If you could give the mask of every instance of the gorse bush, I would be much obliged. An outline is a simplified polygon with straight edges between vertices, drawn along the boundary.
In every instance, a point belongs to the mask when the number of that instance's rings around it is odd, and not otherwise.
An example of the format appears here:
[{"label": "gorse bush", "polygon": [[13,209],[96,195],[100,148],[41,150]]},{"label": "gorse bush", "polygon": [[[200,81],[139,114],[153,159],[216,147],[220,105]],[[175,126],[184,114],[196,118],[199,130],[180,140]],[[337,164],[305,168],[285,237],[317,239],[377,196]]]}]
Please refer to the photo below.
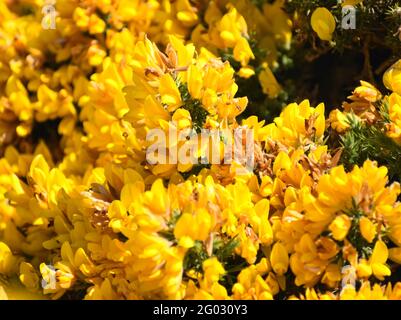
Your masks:
[{"label": "gorse bush", "polygon": [[[401,10],[398,1],[254,1],[58,0],[8,0],[0,3],[0,298],[18,299],[401,299],[401,205],[400,199],[401,119]],[[195,160],[209,159],[211,150],[198,143],[206,129],[221,134],[211,144],[217,152],[217,163],[205,161],[149,161],[150,134],[156,130],[166,135],[164,155],[173,156],[180,150],[193,150]],[[225,162],[226,147],[234,142],[252,147],[252,169],[237,159]],[[342,27],[343,5],[355,6],[357,28],[344,31]],[[252,140],[230,136],[227,131],[251,130]],[[182,140],[168,133],[173,131],[187,132]],[[348,61],[342,70],[335,61]]]}]

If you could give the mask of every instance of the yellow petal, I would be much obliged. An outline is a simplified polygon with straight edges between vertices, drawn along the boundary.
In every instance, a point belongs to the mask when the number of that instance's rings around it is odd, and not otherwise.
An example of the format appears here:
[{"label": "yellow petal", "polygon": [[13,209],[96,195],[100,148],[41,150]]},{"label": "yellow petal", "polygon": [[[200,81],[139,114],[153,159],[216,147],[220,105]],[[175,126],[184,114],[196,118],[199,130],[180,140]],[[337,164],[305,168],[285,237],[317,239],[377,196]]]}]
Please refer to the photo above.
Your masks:
[{"label": "yellow petal", "polygon": [[311,20],[312,29],[317,33],[320,39],[327,41],[331,41],[333,32],[334,32],[336,24],[334,17],[328,9],[321,7],[315,10],[312,15]]},{"label": "yellow petal", "polygon": [[280,243],[275,243],[271,252],[270,259],[272,267],[275,273],[279,275],[283,275],[287,271],[289,263],[289,260],[288,253],[285,247]]},{"label": "yellow petal", "polygon": [[383,241],[379,240],[378,240],[375,245],[372,255],[370,258],[370,262],[372,265],[375,264],[385,264],[388,258],[388,250],[386,245]]}]

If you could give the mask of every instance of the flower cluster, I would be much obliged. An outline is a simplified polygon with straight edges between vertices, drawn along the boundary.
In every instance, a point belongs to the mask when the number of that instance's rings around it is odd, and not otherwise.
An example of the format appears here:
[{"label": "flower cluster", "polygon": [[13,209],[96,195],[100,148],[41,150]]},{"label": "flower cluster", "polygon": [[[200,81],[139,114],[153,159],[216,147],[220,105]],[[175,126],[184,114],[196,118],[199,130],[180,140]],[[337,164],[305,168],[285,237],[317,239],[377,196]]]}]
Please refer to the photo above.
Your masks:
[{"label": "flower cluster", "polygon": [[[362,82],[340,111],[336,108],[326,120],[324,103],[314,106],[307,100],[287,105],[270,124],[256,116],[240,117],[250,102],[240,89],[241,80],[258,79],[260,94],[275,98],[281,89],[272,72],[278,64],[278,51],[288,49],[291,41],[291,22],[283,9],[284,1],[279,0],[259,6],[247,1],[158,1],[148,0],[56,1],[56,29],[42,30],[41,0],[0,3],[0,298],[69,299],[401,299],[400,282],[395,278],[401,263],[401,204],[398,200],[401,190],[385,166],[370,158],[350,168],[344,165],[341,148],[335,148],[327,138],[334,134],[340,141],[356,123],[380,128],[386,138],[401,145],[401,108],[399,62],[386,72],[383,81],[392,94],[384,95],[368,82]],[[201,139],[202,130],[233,130],[239,128],[252,129],[254,169],[238,171],[244,165],[238,162],[225,163],[223,151],[219,154],[220,162],[211,164],[151,163],[147,155],[152,129],[162,129],[169,138],[167,154],[174,157],[177,146],[191,149],[194,140]],[[319,22],[322,12],[316,12],[311,25],[321,37],[328,38],[332,25],[328,29]],[[167,134],[172,130],[187,130],[188,138],[180,140]],[[210,141],[222,151],[230,137],[223,137],[218,141]],[[198,159],[208,158],[207,150],[200,148],[194,151]]]},{"label": "flower cluster", "polygon": [[371,84],[365,81],[361,81],[361,85],[354,90],[351,96],[347,97],[351,102],[344,102],[342,106],[342,110],[336,109],[331,112],[329,121],[332,128],[341,134],[350,129],[350,116],[354,121],[371,126],[380,126],[380,130],[387,136],[394,140],[397,144],[401,144],[401,92],[399,87],[401,76],[400,66],[401,60],[399,60],[384,73],[383,82],[386,87],[391,93],[387,95],[383,95],[380,91]]}]

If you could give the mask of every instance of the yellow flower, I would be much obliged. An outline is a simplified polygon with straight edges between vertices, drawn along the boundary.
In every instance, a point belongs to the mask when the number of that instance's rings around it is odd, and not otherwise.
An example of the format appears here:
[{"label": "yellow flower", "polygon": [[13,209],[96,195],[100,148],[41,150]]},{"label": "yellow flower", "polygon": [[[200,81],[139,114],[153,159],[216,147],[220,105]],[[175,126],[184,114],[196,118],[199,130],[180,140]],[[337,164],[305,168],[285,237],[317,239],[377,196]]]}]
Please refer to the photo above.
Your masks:
[{"label": "yellow flower", "polygon": [[266,65],[263,69],[259,74],[258,77],[264,93],[268,95],[271,98],[276,98],[280,92],[281,88],[276,79],[270,68]]},{"label": "yellow flower", "polygon": [[334,239],[341,241],[346,237],[351,226],[351,220],[347,215],[343,214],[338,216],[337,216],[330,225],[329,229],[332,233]]},{"label": "yellow flower", "polygon": [[383,81],[386,88],[400,95],[401,95],[401,59],[394,64],[384,73],[383,77]]},{"label": "yellow flower", "polygon": [[215,257],[207,259],[203,262],[202,267],[205,273],[204,276],[205,280],[210,283],[214,282],[218,282],[220,280],[220,276],[225,274],[225,270],[221,263],[220,263],[216,257]]},{"label": "yellow flower", "polygon": [[268,219],[269,215],[269,207],[270,209],[269,203],[267,199],[263,199],[256,203],[254,208],[255,212],[258,217],[257,221],[259,226],[257,229],[255,225],[255,229],[258,230],[258,233],[259,239],[263,245],[270,245],[273,240],[273,232],[272,228]]},{"label": "yellow flower", "polygon": [[388,276],[392,274],[388,266],[385,264],[388,258],[388,250],[386,244],[382,241],[380,240],[376,242],[376,243],[369,261],[372,269],[372,272],[378,279],[383,280],[384,276]]},{"label": "yellow flower", "polygon": [[343,300],[383,300],[387,299],[386,294],[391,295],[391,284],[387,287],[387,291],[378,284],[371,285],[367,280],[361,286],[358,291],[352,286],[348,285],[344,288],[340,294],[340,299]]},{"label": "yellow flower", "polygon": [[386,133],[389,137],[393,139],[399,144],[401,143],[401,96],[396,93],[392,93],[388,98],[389,108],[388,107],[388,112],[390,120],[390,123],[387,123],[386,126],[387,131]]},{"label": "yellow flower", "polygon": [[271,264],[273,269],[276,274],[280,276],[286,273],[289,265],[289,262],[288,253],[286,249],[281,243],[277,242],[273,246],[270,257]]},{"label": "yellow flower", "polygon": [[335,264],[330,264],[327,268],[324,275],[322,279],[322,283],[326,284],[330,287],[333,288],[341,281],[342,275],[341,277],[341,272],[339,266]]},{"label": "yellow flower", "polygon": [[368,262],[362,258],[357,268],[358,275],[361,277],[369,277],[372,273],[378,280],[383,280],[385,276],[391,276],[391,271],[386,264],[388,257],[389,253],[386,245],[382,240],[378,240],[375,245],[371,256]]},{"label": "yellow flower", "polygon": [[188,86],[188,90],[191,95],[194,99],[200,99],[202,95],[203,81],[202,82],[203,73],[202,73],[200,68],[196,65],[192,65],[188,68],[187,75],[188,79],[187,80]]},{"label": "yellow flower", "polygon": [[356,117],[361,119],[369,124],[373,124],[379,120],[380,116],[375,103],[382,99],[382,95],[380,91],[376,89],[373,85],[369,83],[364,81],[360,81],[361,85],[354,90],[351,96],[347,97],[351,102],[344,102],[342,106],[343,106],[345,112],[355,114]]},{"label": "yellow flower", "polygon": [[335,19],[329,10],[323,7],[321,7],[316,9],[312,14],[311,21],[312,28],[318,35],[320,39],[327,41],[332,41],[332,34],[334,33],[336,25]]},{"label": "yellow flower", "polygon": [[361,85],[354,90],[353,95],[353,99],[357,98],[359,99],[363,99],[370,102],[375,102],[379,101],[382,97],[382,95],[380,91],[375,87],[371,84],[365,81],[360,81]]},{"label": "yellow flower", "polygon": [[175,111],[172,117],[172,120],[176,122],[176,125],[178,130],[182,130],[186,128],[191,127],[192,122],[191,120],[191,116],[188,110],[182,108]]},{"label": "yellow flower", "polygon": [[389,251],[389,259],[399,264],[401,264],[401,248],[397,247],[393,248],[390,248]]},{"label": "yellow flower", "polygon": [[106,51],[96,42],[94,42],[90,47],[88,50],[88,54],[87,52],[89,63],[90,65],[95,66],[101,65],[103,61],[106,56]]},{"label": "yellow flower", "polygon": [[329,117],[329,121],[332,128],[338,132],[341,133],[347,130],[350,126],[348,122],[347,116],[339,110],[335,109],[336,110],[331,111]]},{"label": "yellow flower", "polygon": [[321,259],[318,255],[318,249],[310,234],[306,233],[301,238],[295,246],[295,253],[292,254],[290,258],[290,263],[291,269],[295,276],[296,276],[295,283],[298,286],[305,285],[308,287],[312,287],[317,283],[328,264],[328,261],[325,259]]},{"label": "yellow flower", "polygon": [[252,67],[243,67],[238,71],[238,75],[242,78],[247,79],[255,75],[255,72]]},{"label": "yellow flower", "polygon": [[192,299],[203,299],[201,300],[217,299],[219,300],[228,299],[227,289],[219,283],[220,277],[225,274],[225,269],[215,256],[211,258],[209,258],[202,263],[202,268],[204,272],[203,276],[199,280],[200,288],[196,288],[195,285],[191,282],[191,286],[195,287],[195,288],[190,288],[189,292],[191,292],[189,296]]},{"label": "yellow flower", "polygon": [[[385,279],[401,266],[401,218],[400,187],[387,168],[369,160],[352,168],[338,164],[342,159],[339,152],[331,149],[349,128],[347,117],[352,115],[366,127],[380,125],[384,134],[401,145],[400,61],[386,72],[383,80],[392,93],[386,96],[363,80],[339,110],[332,111],[326,123],[324,103],[312,108],[308,100],[288,104],[270,124],[253,115],[242,120],[238,117],[248,105],[264,107],[263,95],[275,99],[282,93],[274,73],[280,70],[281,52],[290,50],[293,22],[300,23],[299,12],[290,17],[286,12],[286,0],[277,0],[257,6],[250,0],[193,1],[189,0],[118,0],[57,1],[56,29],[43,32],[41,24],[43,0],[0,2],[0,86],[3,90],[0,105],[0,299],[61,298],[67,293],[75,297],[83,284],[89,284],[84,299],[272,299],[276,297],[295,299],[401,299],[401,284]],[[152,143],[146,138],[156,127],[167,133],[171,130],[195,131],[194,139],[180,141],[177,137],[168,136],[167,154],[174,156],[176,146],[192,147],[201,137],[203,129],[215,129],[224,135],[195,150],[195,159],[217,158],[217,164],[158,163],[152,165],[146,151]],[[224,163],[225,147],[235,139],[226,133],[237,128],[252,130],[255,167],[244,174],[240,162]],[[332,41],[336,27],[335,18],[326,8],[318,8],[311,16],[312,28],[323,41]],[[341,287],[343,264],[351,266],[360,288]],[[294,297],[286,288],[305,286],[304,293]],[[329,124],[336,132],[326,141],[325,129]],[[361,5],[362,0],[347,0],[342,5]],[[379,106],[387,107],[385,120]],[[31,14],[24,15],[27,4]],[[246,96],[235,97],[239,91]]]},{"label": "yellow flower", "polygon": [[274,295],[272,287],[277,284],[272,277],[266,277],[270,270],[271,269],[267,258],[262,258],[260,262],[243,269],[241,271],[237,278],[237,283],[235,283],[232,289],[234,299],[251,299],[268,300],[272,300]]},{"label": "yellow flower", "polygon": [[319,104],[316,108],[310,107],[310,104],[308,100],[304,100],[300,104],[292,103],[285,107],[280,116],[274,119],[274,123],[268,124],[265,129],[271,138],[287,146],[296,147],[301,142],[307,139],[314,137],[317,139],[321,139],[324,133],[325,127],[324,104]]},{"label": "yellow flower", "polygon": [[10,275],[16,272],[18,267],[18,258],[13,255],[10,249],[5,243],[1,242],[0,243],[0,274],[6,275]]},{"label": "yellow flower", "polygon": [[241,37],[236,44],[233,50],[234,59],[240,62],[242,66],[246,66],[248,63],[250,59],[254,59],[255,57],[251,49],[247,40],[243,37]]},{"label": "yellow flower", "polygon": [[[289,48],[291,43],[292,35],[292,22],[287,13],[285,12],[284,7],[285,4],[283,0],[276,0],[272,3],[264,3],[263,8],[264,17],[267,21],[268,25],[268,29],[274,34],[274,40],[280,44],[285,48]],[[255,18],[252,15],[251,19]]]},{"label": "yellow flower", "polygon": [[374,224],[366,217],[362,217],[359,222],[359,225],[360,231],[363,237],[370,243],[373,241],[376,235],[376,228]]},{"label": "yellow flower", "polygon": [[103,33],[106,27],[106,23],[95,14],[90,14],[84,9],[80,7],[76,8],[74,12],[73,17],[76,22],[78,27],[85,31],[88,30],[90,34],[96,34]]},{"label": "yellow flower", "polygon": [[228,13],[221,18],[217,25],[217,29],[219,30],[220,36],[222,39],[225,47],[234,48],[236,44],[244,35],[247,36],[247,25],[245,20],[238,12],[233,6]]},{"label": "yellow flower", "polygon": [[185,248],[189,248],[193,246],[195,240],[205,241],[209,235],[211,228],[212,220],[209,213],[203,209],[198,209],[196,213],[183,213],[179,219],[174,229],[174,233],[175,237],[179,240],[179,244]]},{"label": "yellow flower", "polygon": [[161,99],[162,103],[167,105],[167,109],[171,112],[175,111],[175,110],[181,106],[182,102],[180,93],[175,82],[170,74],[164,74],[160,79],[160,86],[159,91],[160,89]]},{"label": "yellow flower", "polygon": [[106,280],[102,281],[100,285],[96,284],[88,289],[88,292],[86,296],[85,295],[85,300],[115,300],[119,299],[117,294],[113,288],[109,279],[104,279]]}]

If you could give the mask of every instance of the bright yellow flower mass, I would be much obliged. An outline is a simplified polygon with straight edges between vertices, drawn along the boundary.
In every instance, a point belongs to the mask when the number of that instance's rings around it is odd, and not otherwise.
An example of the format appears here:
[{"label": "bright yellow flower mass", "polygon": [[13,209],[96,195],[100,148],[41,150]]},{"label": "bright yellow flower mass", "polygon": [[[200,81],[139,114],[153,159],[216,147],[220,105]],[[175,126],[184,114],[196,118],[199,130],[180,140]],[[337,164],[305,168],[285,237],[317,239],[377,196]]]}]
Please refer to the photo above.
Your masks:
[{"label": "bright yellow flower mass", "polygon": [[[348,134],[353,125],[350,118],[360,125],[384,122],[382,135],[396,145],[401,145],[401,62],[394,63],[384,74],[383,83],[391,93],[382,93],[372,84],[363,80],[340,109],[303,99],[287,104],[269,121],[254,116],[254,89],[266,109],[269,101],[282,99],[285,83],[277,70],[293,41],[293,18],[284,9],[285,1],[279,0],[256,4],[251,0],[178,1],[136,1],[120,0],[98,1],[61,0],[56,3],[55,29],[42,29],[41,0],[0,3],[0,299],[235,299],[338,299],[401,299],[401,284],[391,279],[401,265],[401,218],[400,187],[384,165],[372,160],[350,167],[341,162],[341,145],[331,148],[329,138]],[[308,22],[321,41],[332,41],[335,34],[336,21],[329,9],[318,7],[312,13]],[[247,158],[255,161],[250,171],[238,158],[226,163],[225,158],[236,152],[227,148],[231,144],[253,147]],[[156,129],[168,147],[157,151],[151,162],[147,152],[153,144],[148,138]],[[197,147],[207,129],[219,133],[218,139]],[[348,284],[343,288],[344,270],[353,270],[358,287]],[[250,145],[244,135],[232,137],[225,133],[241,129],[252,130]],[[182,162],[180,150],[188,151],[200,163]],[[377,107],[382,102],[387,116],[382,119]],[[162,156],[179,161],[168,163],[159,160]],[[183,138],[172,134],[179,131],[185,133]],[[355,6],[363,1],[345,1]],[[204,162],[216,155],[215,163]]]}]

